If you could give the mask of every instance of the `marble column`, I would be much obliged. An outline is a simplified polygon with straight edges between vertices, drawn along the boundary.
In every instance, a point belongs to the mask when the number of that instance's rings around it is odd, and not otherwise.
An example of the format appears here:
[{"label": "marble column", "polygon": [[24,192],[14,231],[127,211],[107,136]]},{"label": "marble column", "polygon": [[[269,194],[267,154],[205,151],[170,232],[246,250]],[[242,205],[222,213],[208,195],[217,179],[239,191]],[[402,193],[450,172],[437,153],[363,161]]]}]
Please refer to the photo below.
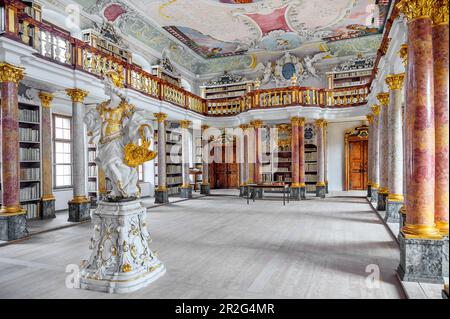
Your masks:
[{"label": "marble column", "polygon": [[372,175],[373,155],[373,135],[374,131],[373,127],[374,123],[373,118],[374,120],[374,114],[370,114],[366,116],[369,123],[369,130],[368,151],[368,168],[369,166],[368,173],[368,190],[367,197],[370,198],[372,197]]},{"label": "marble column", "polygon": [[210,184],[209,169],[211,153],[209,141],[210,141],[209,137],[206,133],[209,128],[209,126],[205,125],[203,125],[201,129],[202,129],[202,175],[201,194],[204,195],[210,195]]},{"label": "marble column", "polygon": [[378,203],[379,192],[380,186],[380,156],[379,152],[380,148],[380,114],[381,110],[379,105],[372,105],[373,119],[373,128],[372,139],[373,143],[372,148],[372,163],[371,168],[372,172],[371,177],[372,175],[371,196],[372,194],[371,201],[374,203]]},{"label": "marble column", "polygon": [[388,184],[389,194],[387,198],[385,222],[390,223],[399,223],[400,219],[400,210],[404,204],[403,181],[403,118],[402,109],[403,89],[405,73],[393,74],[387,76],[386,82],[390,90],[390,104],[388,110],[388,159],[388,173],[389,177]]},{"label": "marble column", "polygon": [[444,238],[443,261],[443,277],[449,277],[449,11],[449,0],[440,0],[434,8],[433,17],[432,37],[433,41],[434,73],[434,89],[435,123],[436,128],[435,133],[436,143],[435,158],[436,162],[435,175],[435,220],[436,226]]},{"label": "marble column", "polygon": [[388,162],[389,154],[388,150],[389,144],[388,116],[389,108],[389,93],[379,93],[377,97],[381,105],[380,109],[379,128],[380,139],[379,152],[380,162],[379,160],[380,169],[379,173],[380,179],[380,186],[378,194],[377,209],[380,211],[386,211],[387,198],[389,194],[389,179]]},{"label": "marble column", "polygon": [[239,142],[239,146],[243,149],[239,152],[241,152],[240,167],[240,196],[242,197],[247,196],[247,191],[246,186],[248,182],[248,176],[249,172],[248,167],[249,166],[248,161],[248,138],[247,131],[250,125],[244,124],[243,125],[239,125],[242,131],[242,137],[241,137],[243,140]]},{"label": "marble column", "polygon": [[400,246],[400,264],[398,270],[399,277],[405,281],[413,281],[437,283],[443,283],[443,269],[442,265],[443,245],[442,236],[435,224],[435,139],[434,94],[434,80],[431,14],[437,1],[401,0],[396,6],[408,19],[408,61],[406,90],[408,91],[408,100],[406,104],[405,117],[406,134],[405,143],[407,190],[406,204],[407,208],[406,219],[406,226],[402,228],[399,238]]},{"label": "marble column", "polygon": [[183,184],[181,188],[181,195],[180,193],[181,198],[190,199],[192,198],[192,187],[190,184],[190,177],[189,170],[190,172],[189,151],[189,129],[191,122],[187,120],[180,121],[182,132],[182,174]]},{"label": "marble column", "polygon": [[156,113],[154,115],[157,120],[158,124],[158,187],[155,192],[155,204],[162,204],[169,203],[167,184],[166,167],[166,131],[166,127],[165,122],[167,118],[167,114],[163,113]]},{"label": "marble column", "polygon": [[0,210],[0,241],[13,241],[28,236],[26,212],[20,205],[20,177],[19,124],[18,91],[19,82],[24,78],[24,69],[4,62],[0,62],[0,78],[1,100],[1,127],[2,149],[1,173],[2,181],[2,206]]},{"label": "marble column", "polygon": [[85,108],[84,101],[89,92],[79,89],[67,89],[66,92],[72,101],[73,140],[72,146],[73,162],[73,199],[68,203],[69,207],[69,222],[80,222],[91,219],[90,212],[90,201],[87,196],[86,174],[87,148],[85,141],[85,135],[86,137],[84,120]]},{"label": "marble column", "polygon": [[292,132],[291,136],[292,142],[291,141],[292,161],[292,176],[291,195],[293,199],[300,200],[301,196],[300,195],[300,189],[302,185],[300,183],[300,146],[299,129],[300,119],[297,117],[293,117],[291,120],[291,124]]},{"label": "marble column", "polygon": [[328,122],[325,122],[324,129],[324,178],[326,186],[326,192],[328,195],[329,191],[328,172]]},{"label": "marble column", "polygon": [[52,94],[45,92],[40,92],[39,97],[41,102],[42,126],[41,132],[42,136],[42,140],[41,143],[43,152],[42,153],[42,195],[40,208],[41,218],[44,219],[49,219],[56,218],[55,211],[55,197],[53,194],[53,179],[52,138],[52,117],[51,104],[54,98]]},{"label": "marble column", "polygon": [[317,159],[318,157],[317,163],[318,167],[317,168],[317,173],[318,181],[316,185],[316,197],[325,198],[326,196],[325,170],[324,167],[325,163],[324,152],[324,132],[325,120],[316,120],[317,136],[317,153],[318,151]]},{"label": "marble column", "polygon": [[[260,133],[263,123],[261,120],[255,120],[250,123],[250,125],[253,130],[253,135],[255,146],[254,163],[253,167],[254,167],[253,173],[254,175],[253,179],[256,184],[262,184],[262,152],[261,137]],[[255,195],[259,198],[263,198],[263,191],[259,190]]]},{"label": "marble column", "polygon": [[306,119],[304,118],[300,118],[299,121],[299,185],[300,199],[302,200],[306,200],[306,187],[305,164],[305,127]]},{"label": "marble column", "polygon": [[[404,101],[402,105],[402,115],[403,125],[402,134],[404,143],[403,144],[403,189],[404,199],[408,198],[407,197],[406,193],[407,191],[406,180],[406,155],[405,157],[406,151],[406,131],[404,122],[405,116],[405,110],[408,93],[408,90],[404,90]],[[403,62],[405,69],[407,68],[408,59],[407,55],[408,45],[406,44],[402,44],[398,53]],[[403,205],[400,211],[400,217],[399,226],[401,230],[406,224],[406,201],[405,199]],[[405,73],[405,79],[407,76]]]}]

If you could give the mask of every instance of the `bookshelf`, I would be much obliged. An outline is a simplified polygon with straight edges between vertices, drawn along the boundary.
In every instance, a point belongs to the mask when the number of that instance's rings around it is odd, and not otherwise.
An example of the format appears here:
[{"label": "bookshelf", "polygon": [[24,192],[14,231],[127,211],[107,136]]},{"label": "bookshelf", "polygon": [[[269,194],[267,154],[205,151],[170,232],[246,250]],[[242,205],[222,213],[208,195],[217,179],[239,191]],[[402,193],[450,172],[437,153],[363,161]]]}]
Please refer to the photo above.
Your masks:
[{"label": "bookshelf", "polygon": [[306,193],[316,193],[316,185],[318,181],[317,178],[317,170],[318,166],[317,159],[317,147],[312,144],[306,144],[305,147],[305,173]]},{"label": "bookshelf", "polygon": [[[183,183],[182,178],[182,156],[181,149],[182,137],[180,125],[178,123],[168,122],[166,128],[166,143],[165,147],[166,153],[166,165],[167,187],[169,196],[180,195],[180,189]],[[158,187],[158,160],[156,157],[155,164],[155,186]],[[156,149],[158,146],[158,132],[156,129],[154,138]]]},{"label": "bookshelf", "polygon": [[[194,147],[195,151],[194,160],[194,168],[202,172],[203,165],[202,162],[202,153],[203,149],[202,144],[202,135],[200,134],[201,135],[195,137],[195,142]],[[203,181],[203,177],[202,175],[198,175],[201,176],[196,181],[201,183]]]},{"label": "bookshelf", "polygon": [[327,73],[328,85],[328,89],[335,89],[346,88],[350,89],[353,87],[361,86],[369,83],[372,75],[374,64],[374,57],[363,57],[362,55],[358,55],[358,56],[337,66],[333,71]]},{"label": "bookshelf", "polygon": [[154,65],[151,67],[151,71],[152,75],[162,79],[171,84],[178,87],[181,87],[181,77],[176,71],[174,67],[168,58],[165,57],[160,60],[158,65]]},{"label": "bookshelf", "polygon": [[103,35],[103,33],[108,34],[113,37],[116,37],[115,32],[109,24],[104,24],[100,32],[92,29],[87,29],[82,32],[82,37],[83,41],[87,43],[93,47],[103,52],[113,56],[123,61],[128,63],[132,63],[132,53],[124,49],[119,46],[112,40]]},{"label": "bookshelf", "polygon": [[213,100],[226,99],[237,98],[243,96],[244,94],[253,90],[254,82],[252,81],[248,81],[244,78],[239,77],[231,75],[225,72],[222,76],[215,80],[211,81],[200,87],[201,97],[208,100]]},{"label": "bookshelf", "polygon": [[20,156],[20,204],[27,212],[27,219],[30,220],[40,219],[41,189],[41,116],[39,106],[29,104],[19,103],[19,144],[20,148],[19,152]]},{"label": "bookshelf", "polygon": [[290,124],[282,124],[277,126],[278,130],[278,151],[275,155],[276,166],[274,172],[274,182],[292,183],[292,130]]},{"label": "bookshelf", "polygon": [[91,207],[97,207],[100,198],[98,180],[98,167],[96,163],[97,151],[97,146],[94,144],[88,144],[88,196],[91,201]]}]

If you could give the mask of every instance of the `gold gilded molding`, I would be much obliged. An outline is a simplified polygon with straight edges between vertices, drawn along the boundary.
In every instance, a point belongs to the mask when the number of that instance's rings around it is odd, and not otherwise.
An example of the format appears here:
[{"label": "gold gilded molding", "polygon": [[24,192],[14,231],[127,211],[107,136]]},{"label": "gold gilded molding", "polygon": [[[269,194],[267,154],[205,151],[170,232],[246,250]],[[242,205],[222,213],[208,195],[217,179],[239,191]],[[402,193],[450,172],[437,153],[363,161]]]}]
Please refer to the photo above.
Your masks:
[{"label": "gold gilded molding", "polygon": [[263,121],[261,120],[255,120],[250,122],[250,126],[254,128],[261,128],[263,124]]},{"label": "gold gilded molding", "polygon": [[250,127],[248,124],[243,124],[239,126],[241,129],[245,131],[246,130]]},{"label": "gold gilded molding", "polygon": [[46,92],[40,92],[39,94],[39,98],[43,107],[45,108],[49,108],[52,106],[50,105],[54,98],[54,95],[50,93]]},{"label": "gold gilded molding", "polygon": [[399,51],[398,53],[400,57],[403,61],[404,66],[406,66],[408,61],[408,45],[406,44],[402,44],[400,47]]},{"label": "gold gilded molding", "polygon": [[389,93],[383,93],[385,92],[377,94],[377,98],[383,107],[384,106],[388,106],[389,104],[390,97]]},{"label": "gold gilded molding", "polygon": [[149,149],[151,145],[151,140],[147,139],[144,131],[145,127],[152,129],[149,125],[144,124],[139,127],[139,132],[141,139],[143,145],[137,145],[133,143],[130,143],[125,146],[124,153],[124,161],[126,165],[130,167],[135,168],[139,166],[156,158],[157,153]]},{"label": "gold gilded molding", "polygon": [[49,201],[54,201],[56,199],[54,195],[52,194],[47,194],[49,195],[45,195],[40,199],[44,202]]},{"label": "gold gilded molding", "polygon": [[386,55],[387,51],[388,51],[391,40],[391,38],[387,38],[386,41],[383,41],[380,47],[380,51],[383,56]]},{"label": "gold gilded molding", "polygon": [[326,183],[324,182],[319,182],[315,185],[318,187],[326,187]]},{"label": "gold gilded molding", "polygon": [[380,187],[380,185],[376,183],[373,183],[372,186],[373,191],[374,190],[378,190]]},{"label": "gold gilded molding", "polygon": [[433,24],[434,26],[441,25],[449,24],[449,0],[437,0],[437,2],[432,13]]},{"label": "gold gilded molding", "polygon": [[181,128],[186,129],[188,129],[190,126],[192,122],[188,120],[184,120],[180,121]]},{"label": "gold gilded molding", "polygon": [[165,121],[168,117],[168,115],[164,113],[155,113],[154,115],[158,122],[161,123]]},{"label": "gold gilded molding", "polygon": [[167,186],[160,186],[157,188],[157,192],[166,192],[168,191]]},{"label": "gold gilded molding", "polygon": [[0,62],[0,83],[15,83],[17,86],[24,77],[24,68],[18,67],[8,63],[4,62]]},{"label": "gold gilded molding", "polygon": [[449,223],[447,222],[441,221],[437,221],[436,224],[437,229],[438,229],[442,236],[449,236]]},{"label": "gold gilded molding", "polygon": [[406,239],[423,239],[438,240],[442,240],[443,238],[441,234],[438,229],[434,226],[424,225],[413,225],[407,224],[406,226],[402,228],[401,232],[402,232]]},{"label": "gold gilded molding", "polygon": [[406,16],[409,22],[419,18],[429,18],[433,15],[434,8],[436,5],[436,0],[401,0],[396,6],[398,10]]},{"label": "gold gilded molding", "polygon": [[389,189],[384,187],[383,187],[379,189],[379,194],[386,195],[390,194],[389,193]]},{"label": "gold gilded molding", "polygon": [[389,194],[387,198],[388,201],[393,202],[404,202],[404,196],[401,194]]},{"label": "gold gilded molding", "polygon": [[22,215],[26,213],[26,210],[24,209],[20,206],[12,206],[10,207],[2,206],[0,210],[0,215],[14,216],[18,215]]},{"label": "gold gilded molding", "polygon": [[324,128],[325,124],[326,126],[326,121],[324,119],[320,119],[315,121],[316,126],[320,128]]},{"label": "gold gilded molding", "polygon": [[372,124],[373,124],[374,119],[374,115],[373,114],[369,114],[368,116],[367,114],[367,119],[371,125]]},{"label": "gold gilded molding", "polygon": [[291,124],[293,125],[297,125],[297,127],[300,123],[300,118],[298,117],[292,117],[291,120]]},{"label": "gold gilded molding", "polygon": [[71,98],[72,102],[77,103],[84,103],[84,101],[89,92],[86,91],[81,89],[66,89],[66,91],[67,95]]},{"label": "gold gilded molding", "polygon": [[299,119],[299,126],[305,126],[306,122],[306,118],[302,117],[300,118]]},{"label": "gold gilded molding", "polygon": [[91,201],[85,196],[77,196],[75,197],[68,203],[73,204],[81,204],[88,203]]},{"label": "gold gilded molding", "polygon": [[113,83],[115,87],[120,88],[124,88],[123,80],[123,74],[122,76],[117,72],[114,70],[108,70],[105,75],[110,78]]},{"label": "gold gilded molding", "polygon": [[372,107],[372,111],[374,116],[379,116],[381,111],[381,109],[379,105],[373,105]]},{"label": "gold gilded molding", "polygon": [[208,130],[210,127],[207,125],[202,125],[201,128],[203,131]]},{"label": "gold gilded molding", "polygon": [[390,90],[400,90],[403,88],[405,76],[405,73],[400,73],[402,74],[391,74],[386,77],[386,84],[389,86]]}]

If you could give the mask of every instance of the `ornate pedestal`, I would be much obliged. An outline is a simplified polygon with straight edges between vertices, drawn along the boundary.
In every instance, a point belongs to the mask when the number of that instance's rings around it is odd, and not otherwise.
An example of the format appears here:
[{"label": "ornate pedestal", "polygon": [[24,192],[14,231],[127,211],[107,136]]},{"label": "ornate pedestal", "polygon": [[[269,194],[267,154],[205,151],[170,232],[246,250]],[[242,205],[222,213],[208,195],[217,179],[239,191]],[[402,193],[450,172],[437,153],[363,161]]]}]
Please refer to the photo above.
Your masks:
[{"label": "ornate pedestal", "polygon": [[26,214],[3,215],[0,215],[0,241],[11,241],[20,239],[28,236]]},{"label": "ornate pedestal", "polygon": [[304,187],[302,187],[298,190],[300,190],[300,196],[301,200],[306,200],[306,188]]},{"label": "ornate pedestal", "polygon": [[80,203],[69,202],[69,217],[68,221],[71,222],[81,222],[86,221],[91,219],[90,212],[90,202],[86,202]]},{"label": "ornate pedestal", "polygon": [[379,192],[378,191],[377,202],[377,210],[380,211],[384,211],[386,210],[386,206],[388,194],[383,193]]},{"label": "ornate pedestal", "polygon": [[180,190],[180,197],[186,199],[192,199],[192,187],[188,186],[190,187],[182,187]]},{"label": "ornate pedestal", "polygon": [[56,218],[55,209],[55,200],[44,200],[42,201],[41,202],[41,218],[45,220],[46,219],[51,219]]},{"label": "ornate pedestal", "polygon": [[326,198],[326,186],[316,186],[316,197],[321,198]]},{"label": "ornate pedestal", "polygon": [[210,187],[209,183],[208,185],[203,185],[203,184],[199,187],[201,187],[201,194],[204,195],[210,195]]},{"label": "ornate pedestal", "polygon": [[240,189],[240,197],[246,197],[247,195],[247,187],[243,186],[241,186]]},{"label": "ornate pedestal", "polygon": [[443,258],[443,250],[444,240],[406,239],[402,232],[399,236],[400,248],[400,264],[397,271],[401,280],[411,282],[444,283],[443,274],[443,266],[442,262]]},{"label": "ornate pedestal", "polygon": [[404,204],[400,202],[392,202],[388,200],[387,203],[386,207],[386,211],[385,222],[388,223],[399,223],[400,219],[400,211]]},{"label": "ornate pedestal", "polygon": [[156,190],[155,193],[155,204],[165,204],[169,203],[168,193],[169,192],[165,191]]},{"label": "ornate pedestal", "polygon": [[367,196],[368,198],[372,198],[372,187],[370,184],[368,187],[368,191]]},{"label": "ornate pedestal", "polygon": [[444,241],[443,248],[443,277],[449,277],[449,238],[450,237],[446,236],[443,241]]},{"label": "ornate pedestal", "polygon": [[99,206],[93,215],[94,233],[91,243],[92,255],[88,261],[83,261],[79,288],[110,293],[129,293],[145,287],[160,277],[165,273],[165,267],[150,249],[148,245],[151,240],[147,230],[146,215],[146,209],[142,206],[140,201],[132,201],[119,203],[100,202]]},{"label": "ornate pedestal", "polygon": [[378,201],[378,189],[373,189],[372,187],[371,193],[372,197],[371,195],[371,202],[373,203],[377,203]]},{"label": "ornate pedestal", "polygon": [[291,188],[291,198],[295,200],[301,200],[301,188],[297,188],[299,187],[295,188]]}]

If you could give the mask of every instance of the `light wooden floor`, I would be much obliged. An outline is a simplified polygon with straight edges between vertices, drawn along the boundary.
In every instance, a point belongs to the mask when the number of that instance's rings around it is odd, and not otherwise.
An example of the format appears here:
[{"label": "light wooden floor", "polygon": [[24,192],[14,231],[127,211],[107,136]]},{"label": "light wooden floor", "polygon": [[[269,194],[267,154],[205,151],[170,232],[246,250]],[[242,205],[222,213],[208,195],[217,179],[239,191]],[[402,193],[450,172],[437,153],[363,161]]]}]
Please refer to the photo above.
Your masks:
[{"label": "light wooden floor", "polygon": [[[377,215],[373,212],[365,199],[340,196],[324,200],[312,200],[292,203],[284,208],[279,201],[260,201],[247,207],[244,200],[234,197],[219,197],[215,196],[149,209],[149,227],[153,240],[152,249],[156,250],[167,268],[167,274],[148,288],[129,295],[110,295],[66,288],[65,281],[67,264],[77,264],[89,254],[88,246],[92,230],[89,224],[38,235],[25,242],[0,248],[0,298],[405,298],[395,278],[395,270],[399,262],[399,248]],[[377,264],[381,272],[380,288],[370,289],[366,283],[366,266]]]}]

